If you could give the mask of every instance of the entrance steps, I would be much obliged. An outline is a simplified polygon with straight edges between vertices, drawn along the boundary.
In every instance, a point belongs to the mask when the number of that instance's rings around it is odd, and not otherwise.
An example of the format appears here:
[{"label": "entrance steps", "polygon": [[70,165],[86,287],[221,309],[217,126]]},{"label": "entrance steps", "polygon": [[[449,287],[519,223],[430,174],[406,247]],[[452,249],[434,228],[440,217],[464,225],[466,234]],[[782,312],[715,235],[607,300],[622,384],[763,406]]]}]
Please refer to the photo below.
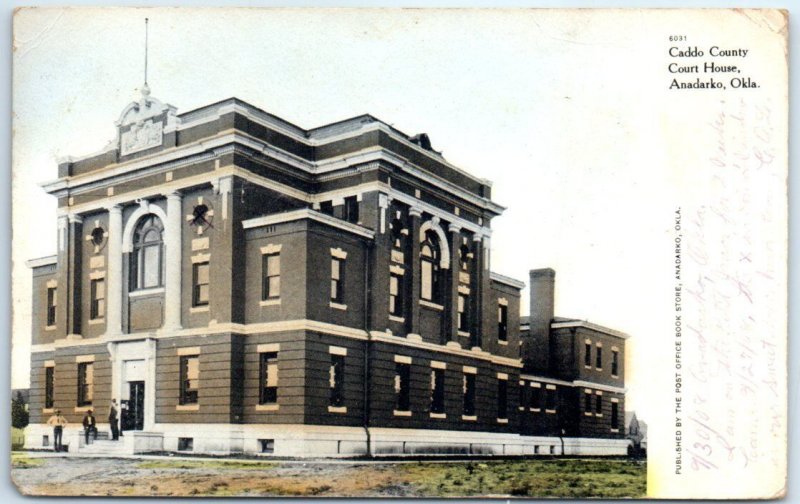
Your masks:
[{"label": "entrance steps", "polygon": [[118,455],[128,455],[152,452],[158,452],[163,450],[163,434],[159,432],[131,431],[127,431],[116,441],[110,440],[108,434],[99,432],[97,440],[90,438],[90,442],[87,446],[82,436],[79,441],[80,445],[78,449],[77,453],[82,454],[92,454],[109,456]]}]

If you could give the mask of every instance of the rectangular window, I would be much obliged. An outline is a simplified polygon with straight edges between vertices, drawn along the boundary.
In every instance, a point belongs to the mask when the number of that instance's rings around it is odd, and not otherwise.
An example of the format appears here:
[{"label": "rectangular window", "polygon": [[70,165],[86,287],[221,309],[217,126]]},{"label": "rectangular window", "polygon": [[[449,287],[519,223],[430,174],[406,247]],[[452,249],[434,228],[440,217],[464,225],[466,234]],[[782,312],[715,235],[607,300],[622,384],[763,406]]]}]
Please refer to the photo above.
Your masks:
[{"label": "rectangular window", "polygon": [[535,387],[533,389],[529,407],[535,409],[541,410],[544,406],[544,395],[542,387]]},{"label": "rectangular window", "polygon": [[180,405],[194,404],[198,403],[199,362],[199,356],[196,355],[192,356],[180,356]]},{"label": "rectangular window", "polygon": [[545,409],[551,411],[555,411],[557,407],[557,390],[549,388],[546,391],[545,402],[546,400]]},{"label": "rectangular window", "polygon": [[612,350],[612,354],[611,373],[612,375],[617,376],[619,373],[619,352],[615,350]]},{"label": "rectangular window", "polygon": [[601,369],[602,367],[602,347],[597,347],[596,350],[596,362],[595,364],[596,368]]},{"label": "rectangular window", "polygon": [[344,405],[344,372],[345,356],[341,355],[332,354],[329,372],[329,386],[330,390],[329,405],[335,407],[340,407]]},{"label": "rectangular window", "polygon": [[602,396],[600,395],[596,395],[595,398],[595,411],[598,415],[602,413]]},{"label": "rectangular window", "polygon": [[524,381],[519,384],[519,390],[518,405],[520,409],[524,408],[528,399],[526,392],[527,387]]},{"label": "rectangular window", "polygon": [[344,298],[343,293],[344,260],[337,257],[331,257],[331,282],[330,301],[337,303],[342,303]]},{"label": "rectangular window", "polygon": [[193,438],[178,437],[178,451],[193,451]]},{"label": "rectangular window", "polygon": [[44,406],[46,409],[50,409],[54,407],[54,366],[49,366],[45,368],[45,402]]},{"label": "rectangular window", "polygon": [[500,341],[507,341],[508,333],[508,309],[507,305],[498,305],[498,337]]},{"label": "rectangular window", "polygon": [[105,282],[103,278],[92,280],[90,286],[90,319],[95,320],[103,319],[105,314]]},{"label": "rectangular window", "polygon": [[410,411],[410,364],[397,362],[395,365],[395,370],[394,385],[396,400],[395,409],[399,411]]},{"label": "rectangular window", "polygon": [[465,373],[463,376],[463,415],[468,416],[475,416],[476,381],[476,374],[469,374]]},{"label": "rectangular window", "polygon": [[193,306],[205,306],[209,304],[209,262],[193,263]]},{"label": "rectangular window", "polygon": [[431,370],[431,413],[435,413],[440,414],[444,413],[444,376],[445,370],[443,369],[436,368]]},{"label": "rectangular window", "polygon": [[325,201],[320,203],[320,212],[324,214],[331,215],[333,215],[333,205],[332,201],[328,200],[330,201]]},{"label": "rectangular window", "polygon": [[402,286],[403,276],[393,273],[390,276],[389,303],[389,313],[394,316],[403,316],[403,299]]},{"label": "rectangular window", "polygon": [[498,379],[498,405],[497,418],[502,419],[508,419],[508,399],[507,395],[508,389],[507,384],[507,380]]},{"label": "rectangular window", "polygon": [[359,219],[359,207],[356,195],[351,197],[346,197],[344,200],[344,217],[346,221],[353,223],[357,223]]},{"label": "rectangular window", "polygon": [[611,429],[618,429],[619,412],[618,409],[619,404],[616,402],[611,402]]},{"label": "rectangular window", "polygon": [[278,352],[267,352],[260,354],[260,393],[259,404],[272,404],[277,403],[278,379]]},{"label": "rectangular window", "polygon": [[273,253],[262,255],[262,300],[275,299],[280,297],[280,253]]},{"label": "rectangular window", "polygon": [[585,412],[591,413],[592,409],[592,392],[590,391],[585,391]]},{"label": "rectangular window", "polygon": [[274,439],[259,439],[260,446],[261,450],[261,453],[274,453],[274,446],[275,442]]},{"label": "rectangular window", "polygon": [[592,347],[591,343],[587,342],[585,345],[585,347],[584,362],[585,366],[591,366],[591,351]]},{"label": "rectangular window", "polygon": [[469,332],[469,328],[467,310],[468,300],[467,296],[463,294],[458,294],[458,310],[457,327],[459,331]]},{"label": "rectangular window", "polygon": [[78,364],[78,406],[91,406],[93,399],[93,362],[84,362]]},{"label": "rectangular window", "polygon": [[425,260],[421,260],[421,297],[423,300],[432,301],[433,297],[433,266],[432,262]]},{"label": "rectangular window", "polygon": [[46,326],[54,326],[56,323],[57,290],[55,287],[47,288],[47,301]]}]

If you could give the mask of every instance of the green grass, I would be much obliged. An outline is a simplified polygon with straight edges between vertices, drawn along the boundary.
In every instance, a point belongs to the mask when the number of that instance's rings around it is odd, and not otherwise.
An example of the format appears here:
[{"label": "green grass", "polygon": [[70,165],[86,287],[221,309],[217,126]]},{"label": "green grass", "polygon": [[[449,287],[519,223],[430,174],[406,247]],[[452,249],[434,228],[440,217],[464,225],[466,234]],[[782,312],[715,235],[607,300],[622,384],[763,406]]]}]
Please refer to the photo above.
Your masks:
[{"label": "green grass", "polygon": [[643,497],[646,492],[646,467],[644,463],[625,460],[601,460],[568,459],[564,460],[537,460],[486,462],[448,463],[440,464],[426,463],[404,466],[408,481],[418,488],[421,494],[432,497],[496,495],[509,495],[521,497],[566,497],[581,498],[585,497],[608,498]]},{"label": "green grass", "polygon": [[152,460],[137,463],[137,467],[141,469],[199,469],[254,470],[260,470],[273,469],[276,465],[273,463],[265,463],[257,461],[234,461],[212,460]]},{"label": "green grass", "polygon": [[12,468],[17,469],[24,469],[41,466],[44,462],[44,460],[30,457],[25,454],[21,453],[12,453]]}]

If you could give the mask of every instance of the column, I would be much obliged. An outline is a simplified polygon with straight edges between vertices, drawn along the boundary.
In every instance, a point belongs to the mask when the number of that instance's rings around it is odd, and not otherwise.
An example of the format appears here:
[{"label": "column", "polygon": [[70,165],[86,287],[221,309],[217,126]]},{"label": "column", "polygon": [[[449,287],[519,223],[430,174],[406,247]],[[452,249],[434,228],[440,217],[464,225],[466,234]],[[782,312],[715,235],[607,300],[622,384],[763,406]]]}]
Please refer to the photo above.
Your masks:
[{"label": "column", "polygon": [[123,238],[122,217],[122,207],[117,204],[108,208],[109,215],[107,275],[106,337],[113,337],[122,333],[122,280],[123,276],[122,267],[122,242]]},{"label": "column", "polygon": [[461,229],[458,225],[451,224],[448,229],[450,233],[450,243],[449,243],[451,254],[449,281],[446,287],[445,311],[446,323],[446,340],[441,344],[445,344],[450,341],[459,342],[457,322],[458,312],[458,292],[459,278],[461,271],[460,248],[460,233]]},{"label": "column", "polygon": [[473,237],[474,262],[470,292],[471,314],[471,338],[473,347],[482,347],[483,319],[483,314],[482,297],[484,286],[484,277],[488,277],[483,270],[485,252],[482,245],[482,235],[476,232]]},{"label": "column", "polygon": [[82,286],[81,280],[82,262],[82,217],[71,213],[68,217],[67,240],[67,262],[68,266],[66,288],[62,290],[62,299],[67,303],[67,339],[76,339],[81,338],[82,330],[81,326],[82,320],[81,314]]},{"label": "column", "polygon": [[181,328],[181,319],[182,297],[181,293],[182,241],[182,195],[178,192],[173,192],[167,195],[167,221],[165,225],[165,316],[164,331],[176,330]]},{"label": "column", "polygon": [[[411,221],[410,244],[410,257],[408,262],[411,266],[410,271],[410,287],[408,298],[407,322],[408,334],[420,335],[420,304],[419,304],[421,289],[420,241],[421,209],[414,207],[410,207],[409,212]],[[405,283],[408,287],[409,282]]]}]

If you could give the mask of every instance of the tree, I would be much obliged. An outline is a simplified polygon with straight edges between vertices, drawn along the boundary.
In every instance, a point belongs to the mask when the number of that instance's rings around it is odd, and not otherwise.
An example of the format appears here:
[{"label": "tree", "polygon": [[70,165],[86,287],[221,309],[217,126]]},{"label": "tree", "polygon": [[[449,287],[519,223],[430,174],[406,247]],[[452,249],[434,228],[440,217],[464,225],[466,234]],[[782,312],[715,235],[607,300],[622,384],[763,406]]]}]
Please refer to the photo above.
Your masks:
[{"label": "tree", "polygon": [[11,410],[12,418],[12,426],[16,428],[23,428],[27,426],[29,422],[29,412],[25,408],[25,404],[21,392],[17,391],[16,397],[12,399],[12,406]]}]

